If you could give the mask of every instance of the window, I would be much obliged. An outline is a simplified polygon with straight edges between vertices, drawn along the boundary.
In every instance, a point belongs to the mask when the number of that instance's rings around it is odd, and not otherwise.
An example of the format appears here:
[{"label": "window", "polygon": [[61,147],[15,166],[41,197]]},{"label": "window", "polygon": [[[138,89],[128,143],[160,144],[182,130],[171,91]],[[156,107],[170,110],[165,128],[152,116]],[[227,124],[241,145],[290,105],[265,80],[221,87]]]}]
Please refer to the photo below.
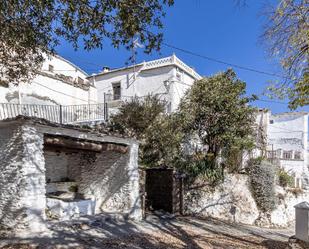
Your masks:
[{"label": "window", "polygon": [[283,151],[283,159],[292,159],[292,151]]},{"label": "window", "polygon": [[270,120],[269,123],[272,124],[274,123],[274,120]]},{"label": "window", "polygon": [[54,66],[50,64],[48,66],[48,71],[50,72],[54,72]]},{"label": "window", "polygon": [[119,100],[121,97],[121,84],[119,81],[118,83],[114,83],[112,84],[113,90],[113,100]]},{"label": "window", "polygon": [[299,160],[303,159],[302,158],[302,155],[300,151],[295,151],[294,155],[294,159]]}]

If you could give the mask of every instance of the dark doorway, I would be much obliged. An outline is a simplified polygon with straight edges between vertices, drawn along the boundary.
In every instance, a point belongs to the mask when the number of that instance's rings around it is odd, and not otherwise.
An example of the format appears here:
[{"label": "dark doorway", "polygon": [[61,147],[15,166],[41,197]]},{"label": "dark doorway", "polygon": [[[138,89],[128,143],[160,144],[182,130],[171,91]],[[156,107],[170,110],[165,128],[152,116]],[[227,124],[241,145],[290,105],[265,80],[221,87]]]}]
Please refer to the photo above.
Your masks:
[{"label": "dark doorway", "polygon": [[146,180],[145,184],[146,198],[146,209],[150,211],[155,210],[162,210],[170,213],[174,213],[175,209],[174,200],[174,189],[175,185],[174,178],[174,173],[172,169],[146,169]]}]

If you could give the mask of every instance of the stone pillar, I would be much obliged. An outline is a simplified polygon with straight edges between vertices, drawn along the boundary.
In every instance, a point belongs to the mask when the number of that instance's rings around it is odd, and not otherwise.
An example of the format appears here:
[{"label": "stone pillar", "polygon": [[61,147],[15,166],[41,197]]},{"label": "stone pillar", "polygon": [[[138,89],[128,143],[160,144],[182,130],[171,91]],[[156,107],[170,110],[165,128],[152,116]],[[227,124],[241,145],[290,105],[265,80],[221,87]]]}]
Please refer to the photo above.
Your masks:
[{"label": "stone pillar", "polygon": [[302,202],[294,206],[295,210],[296,223],[295,224],[295,237],[300,240],[307,242],[309,242],[309,203],[307,202]]},{"label": "stone pillar", "polygon": [[22,169],[23,175],[24,188],[20,189],[22,196],[22,201],[23,205],[26,210],[26,221],[28,228],[32,231],[40,231],[45,229],[45,221],[46,217],[45,213],[46,205],[46,186],[45,165],[45,161],[43,151],[43,145],[44,141],[43,134],[38,132],[36,128],[32,126],[23,126],[22,130],[23,132],[23,171]]},{"label": "stone pillar", "polygon": [[33,126],[25,126],[20,122],[4,122],[0,124],[0,215],[0,228],[9,229],[16,233],[19,230],[36,231],[40,231],[45,228],[44,224],[45,214],[45,168],[43,152],[43,135],[37,131]]},{"label": "stone pillar", "polygon": [[141,201],[139,181],[138,160],[138,149],[139,147],[137,143],[132,143],[130,146],[130,155],[128,168],[129,172],[129,184],[130,192],[129,190],[130,196],[130,212],[129,218],[137,220],[141,220],[142,218]]}]

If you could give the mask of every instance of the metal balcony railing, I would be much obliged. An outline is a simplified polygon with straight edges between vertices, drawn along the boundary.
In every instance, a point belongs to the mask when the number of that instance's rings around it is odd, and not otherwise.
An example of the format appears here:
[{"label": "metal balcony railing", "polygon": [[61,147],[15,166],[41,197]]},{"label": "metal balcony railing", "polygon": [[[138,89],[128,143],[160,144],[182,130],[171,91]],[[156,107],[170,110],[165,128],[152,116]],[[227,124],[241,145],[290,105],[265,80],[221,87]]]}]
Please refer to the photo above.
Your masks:
[{"label": "metal balcony railing", "polygon": [[23,104],[0,103],[0,120],[16,117],[20,115],[29,117],[33,117],[45,119],[52,122],[63,124],[72,124],[76,123],[85,122],[104,121],[107,120],[107,108],[106,104],[100,104],[78,105],[45,105]]}]

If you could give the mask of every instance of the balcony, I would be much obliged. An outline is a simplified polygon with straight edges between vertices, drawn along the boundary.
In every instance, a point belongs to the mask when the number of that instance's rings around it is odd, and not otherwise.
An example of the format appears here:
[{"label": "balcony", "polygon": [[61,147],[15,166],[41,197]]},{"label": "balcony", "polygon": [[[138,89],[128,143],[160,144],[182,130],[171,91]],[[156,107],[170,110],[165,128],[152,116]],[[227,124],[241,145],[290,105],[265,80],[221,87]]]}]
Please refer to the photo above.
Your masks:
[{"label": "balcony", "polygon": [[86,122],[90,122],[107,121],[107,108],[106,104],[100,104],[78,105],[45,105],[23,104],[1,103],[0,106],[0,120],[14,118],[21,115],[22,116],[41,118],[47,120],[51,122],[63,124],[73,124]]}]

